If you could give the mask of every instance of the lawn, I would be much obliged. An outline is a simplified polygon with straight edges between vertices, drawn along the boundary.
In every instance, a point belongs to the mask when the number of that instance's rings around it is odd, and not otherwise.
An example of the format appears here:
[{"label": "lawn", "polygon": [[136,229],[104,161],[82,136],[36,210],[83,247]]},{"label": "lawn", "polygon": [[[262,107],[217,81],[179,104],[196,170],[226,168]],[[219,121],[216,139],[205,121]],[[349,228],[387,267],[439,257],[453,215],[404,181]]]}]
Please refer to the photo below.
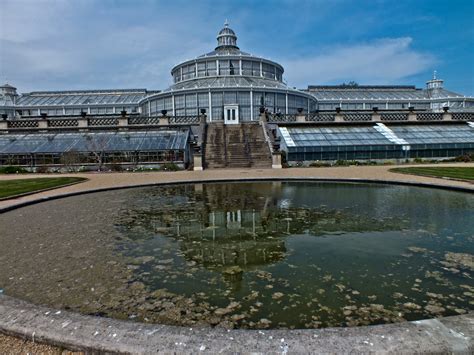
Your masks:
[{"label": "lawn", "polygon": [[77,177],[52,177],[50,178],[44,178],[22,179],[6,180],[0,181],[0,199],[3,199],[11,197],[22,194],[31,193],[41,190],[55,188],[74,183],[81,182],[88,179]]},{"label": "lawn", "polygon": [[459,180],[474,181],[474,167],[409,167],[405,168],[394,168],[389,170],[393,172],[409,174],[427,176],[431,177],[446,178],[456,179]]}]

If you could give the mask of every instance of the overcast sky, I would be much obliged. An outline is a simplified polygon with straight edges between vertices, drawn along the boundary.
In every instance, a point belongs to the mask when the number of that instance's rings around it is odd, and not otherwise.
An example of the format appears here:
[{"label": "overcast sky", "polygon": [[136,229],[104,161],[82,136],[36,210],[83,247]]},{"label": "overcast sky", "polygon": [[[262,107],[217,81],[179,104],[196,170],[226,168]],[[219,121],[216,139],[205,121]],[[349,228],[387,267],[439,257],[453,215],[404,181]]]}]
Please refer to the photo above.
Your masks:
[{"label": "overcast sky", "polygon": [[299,1],[217,1],[87,0],[0,0],[0,83],[7,81],[21,91],[46,90],[132,88],[163,89],[171,84],[170,70],[173,65],[212,50],[216,45],[216,35],[227,18],[238,37],[238,45],[242,50],[277,61],[285,67],[284,78],[290,86],[305,88],[309,85],[336,84],[353,80],[361,84],[409,84],[423,87],[436,69],[440,78],[445,79],[445,88],[474,97],[474,0],[458,1],[417,0]]}]

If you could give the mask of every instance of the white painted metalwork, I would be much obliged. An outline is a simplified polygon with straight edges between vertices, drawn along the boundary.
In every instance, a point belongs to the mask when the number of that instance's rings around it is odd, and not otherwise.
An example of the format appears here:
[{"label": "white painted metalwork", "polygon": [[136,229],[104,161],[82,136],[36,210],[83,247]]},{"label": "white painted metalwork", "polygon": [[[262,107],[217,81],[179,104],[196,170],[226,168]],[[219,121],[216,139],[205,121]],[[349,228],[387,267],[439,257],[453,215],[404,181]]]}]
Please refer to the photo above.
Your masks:
[{"label": "white painted metalwork", "polygon": [[287,147],[295,147],[296,145],[286,127],[278,127],[279,130],[282,138],[283,138]]}]

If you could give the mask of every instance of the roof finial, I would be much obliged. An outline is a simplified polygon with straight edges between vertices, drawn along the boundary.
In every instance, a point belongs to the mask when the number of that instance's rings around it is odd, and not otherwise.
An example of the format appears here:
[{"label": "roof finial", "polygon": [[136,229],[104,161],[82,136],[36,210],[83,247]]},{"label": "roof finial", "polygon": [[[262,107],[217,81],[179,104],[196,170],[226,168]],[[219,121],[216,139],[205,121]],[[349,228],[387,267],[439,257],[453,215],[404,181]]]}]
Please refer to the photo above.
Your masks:
[{"label": "roof finial", "polygon": [[433,75],[433,80],[436,80],[437,78],[437,70],[434,70]]},{"label": "roof finial", "polygon": [[226,19],[224,25],[226,27],[230,26],[229,25],[227,18]]}]

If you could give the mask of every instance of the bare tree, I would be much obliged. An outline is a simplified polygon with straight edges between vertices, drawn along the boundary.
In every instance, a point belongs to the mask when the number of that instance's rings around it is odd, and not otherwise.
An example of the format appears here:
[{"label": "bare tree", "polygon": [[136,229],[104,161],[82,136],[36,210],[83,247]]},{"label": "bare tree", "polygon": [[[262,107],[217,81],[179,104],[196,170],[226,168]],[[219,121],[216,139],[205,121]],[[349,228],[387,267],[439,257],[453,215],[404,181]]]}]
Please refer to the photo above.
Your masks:
[{"label": "bare tree", "polygon": [[89,135],[86,137],[87,141],[87,149],[92,155],[95,159],[98,166],[98,171],[102,171],[103,162],[105,154],[105,149],[109,140],[107,136],[98,134],[93,135]]},{"label": "bare tree", "polygon": [[62,165],[66,167],[68,171],[73,171],[75,170],[77,165],[81,164],[84,160],[84,158],[82,154],[81,154],[76,150],[73,149],[64,153],[63,153],[60,159]]}]

